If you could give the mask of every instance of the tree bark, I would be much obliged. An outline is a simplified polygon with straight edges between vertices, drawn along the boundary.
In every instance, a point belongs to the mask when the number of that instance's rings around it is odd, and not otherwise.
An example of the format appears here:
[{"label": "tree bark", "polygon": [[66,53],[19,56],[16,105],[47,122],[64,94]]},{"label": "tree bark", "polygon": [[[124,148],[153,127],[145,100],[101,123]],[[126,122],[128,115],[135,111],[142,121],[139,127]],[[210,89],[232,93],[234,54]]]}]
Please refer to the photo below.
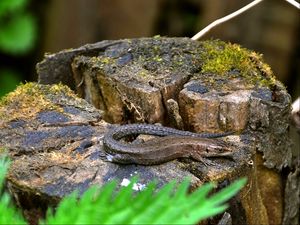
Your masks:
[{"label": "tree bark", "polygon": [[[161,185],[173,179],[180,180],[190,176],[193,189],[207,181],[216,181],[220,188],[241,176],[248,176],[248,184],[231,202],[229,212],[233,224],[280,224],[283,218],[284,184],[286,173],[282,173],[283,168],[289,169],[291,162],[290,140],[287,133],[289,116],[290,98],[283,85],[274,78],[270,69],[257,54],[239,46],[218,41],[196,42],[186,38],[146,38],[115,41],[104,41],[76,49],[66,50],[46,57],[37,67],[40,83],[48,83],[64,82],[75,88],[78,95],[102,111],[96,109],[61,85],[55,86],[29,84],[19,87],[15,94],[11,94],[0,108],[1,121],[0,146],[8,148],[13,161],[7,178],[10,190],[18,196],[28,196],[28,199],[39,199],[45,207],[57,203],[61,198],[78,188],[81,193],[93,184],[101,185],[113,178],[128,179],[134,174],[138,174],[140,178],[139,182],[146,184],[155,177]],[[123,165],[107,162],[105,153],[102,148],[102,137],[111,127],[110,123],[137,123],[159,123],[196,132],[208,132],[217,133],[232,131],[237,132],[223,139],[232,145],[233,159],[219,158],[210,160],[211,164],[206,164],[188,159],[181,159],[154,166]],[[43,100],[38,103],[30,100],[34,97]],[[15,105],[26,100],[27,104]],[[25,202],[18,197],[21,206]],[[25,114],[33,108],[36,110]],[[52,76],[52,80],[47,79]]]}]

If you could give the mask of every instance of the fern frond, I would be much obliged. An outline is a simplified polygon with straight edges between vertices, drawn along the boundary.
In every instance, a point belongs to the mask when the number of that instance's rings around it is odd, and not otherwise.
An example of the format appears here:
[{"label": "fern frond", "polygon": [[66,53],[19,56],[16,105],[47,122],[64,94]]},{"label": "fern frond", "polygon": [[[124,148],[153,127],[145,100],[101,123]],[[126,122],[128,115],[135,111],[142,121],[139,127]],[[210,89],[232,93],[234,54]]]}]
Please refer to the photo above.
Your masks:
[{"label": "fern frond", "polygon": [[5,176],[10,163],[8,159],[4,155],[0,156],[0,224],[26,224],[25,220],[23,219],[21,215],[15,208],[11,203],[11,199],[9,195],[5,192],[2,193],[4,182]]},{"label": "fern frond", "polygon": [[[215,185],[211,183],[203,185],[192,193],[188,194],[190,183],[188,179],[179,184],[174,181],[168,183],[158,190],[157,186],[157,182],[150,182],[146,188],[142,191],[138,192],[134,191],[134,185],[137,181],[137,178],[133,178],[128,186],[119,188],[117,181],[113,181],[109,182],[101,188],[94,186],[90,188],[79,198],[79,193],[75,192],[63,199],[58,206],[55,213],[49,208],[46,220],[41,222],[41,224],[195,224],[202,220],[223,212],[228,206],[225,202],[236,194],[246,183],[246,179],[240,179],[212,196],[207,197],[209,193]],[[6,215],[0,217],[0,224],[27,224],[24,220],[11,205],[10,197],[6,192],[0,196],[0,215]],[[3,183],[9,162],[7,160],[0,157],[0,192],[3,187]]]},{"label": "fern frond", "polygon": [[[89,189],[81,198],[81,200],[76,201],[78,195],[74,194],[64,199],[58,207],[55,215],[48,217],[45,223],[50,224],[68,223],[77,224],[81,223],[88,224],[182,224],[195,224],[199,221],[215,215],[224,211],[228,206],[225,202],[240,190],[247,180],[242,179],[225,188],[217,194],[207,197],[208,193],[213,189],[214,184],[205,184],[191,194],[188,194],[189,182],[187,179],[177,186],[175,181],[167,184],[157,191],[157,183],[151,182],[145,190],[137,193],[133,190],[134,183],[137,182],[136,177],[127,187],[123,187],[117,192],[116,182],[110,182],[103,186],[100,190],[96,188]],[[72,221],[62,219],[62,217],[71,217]],[[67,212],[67,209],[76,211],[73,213]]]}]

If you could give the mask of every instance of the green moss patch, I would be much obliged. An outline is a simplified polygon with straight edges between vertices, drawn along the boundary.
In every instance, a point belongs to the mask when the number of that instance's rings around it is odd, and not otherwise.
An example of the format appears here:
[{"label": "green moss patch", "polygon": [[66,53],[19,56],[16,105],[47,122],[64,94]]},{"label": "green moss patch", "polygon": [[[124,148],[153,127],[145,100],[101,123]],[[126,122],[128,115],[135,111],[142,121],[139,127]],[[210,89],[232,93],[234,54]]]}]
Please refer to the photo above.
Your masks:
[{"label": "green moss patch", "polygon": [[[263,62],[261,55],[242,47],[237,44],[226,43],[222,41],[216,40],[211,40],[202,42],[203,46],[203,50],[201,56],[203,63],[201,69],[201,74],[214,74],[216,78],[220,79],[220,77],[225,79],[236,78],[241,78],[250,85],[271,87],[275,84],[276,80],[269,66]],[[211,84],[216,79],[210,80]]]},{"label": "green moss patch", "polygon": [[237,69],[243,73],[246,73],[253,68],[252,67],[251,61],[249,57],[250,52],[246,49],[242,48],[236,44],[227,44],[223,42],[219,41],[207,41],[202,43],[205,49],[204,58],[204,63],[202,67],[202,72],[207,72],[216,73],[220,75],[224,75],[233,69]]},{"label": "green moss patch", "polygon": [[45,110],[54,110],[63,111],[61,107],[51,101],[51,99],[57,98],[57,95],[61,95],[65,96],[68,95],[74,97],[76,96],[68,87],[61,84],[55,85],[40,85],[36,83],[25,83],[27,84],[22,84],[16,88],[16,90],[8,94],[1,99],[0,104],[0,120],[10,121],[16,118],[21,119],[29,118],[35,115],[39,112]]}]

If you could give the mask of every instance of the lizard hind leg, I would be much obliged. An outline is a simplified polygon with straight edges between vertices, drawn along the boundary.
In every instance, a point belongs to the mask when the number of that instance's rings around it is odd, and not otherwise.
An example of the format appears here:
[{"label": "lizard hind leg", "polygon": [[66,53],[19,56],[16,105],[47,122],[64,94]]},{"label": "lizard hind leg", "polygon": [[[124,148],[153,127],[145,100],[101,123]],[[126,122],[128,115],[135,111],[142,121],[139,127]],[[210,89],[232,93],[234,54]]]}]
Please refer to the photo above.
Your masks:
[{"label": "lizard hind leg", "polygon": [[190,155],[190,159],[191,158],[199,162],[203,163],[206,167],[210,166],[214,166],[217,165],[210,160],[201,156],[201,154],[197,153],[194,152],[194,153]]}]

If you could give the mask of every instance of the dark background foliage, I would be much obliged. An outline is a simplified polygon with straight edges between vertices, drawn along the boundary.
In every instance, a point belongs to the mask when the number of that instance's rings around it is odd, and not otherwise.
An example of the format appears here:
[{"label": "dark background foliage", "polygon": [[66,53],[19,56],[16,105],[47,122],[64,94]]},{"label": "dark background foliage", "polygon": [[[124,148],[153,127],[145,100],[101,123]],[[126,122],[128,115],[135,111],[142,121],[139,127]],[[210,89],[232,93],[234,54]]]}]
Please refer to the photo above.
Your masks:
[{"label": "dark background foliage", "polygon": [[[33,0],[1,0],[0,7],[0,95],[11,90],[21,81],[36,81],[35,64],[41,61],[45,52],[56,52],[67,48],[78,47],[87,43],[91,43],[107,39],[113,39],[154,36],[158,34],[162,36],[184,36],[191,37],[211,22],[236,10],[249,3],[249,0],[234,0],[228,1],[212,0],[208,1],[202,0],[97,0],[47,0],[43,1]],[[299,44],[300,34],[300,19],[298,10],[284,1],[276,0],[268,0],[263,2],[240,16],[224,24],[217,27],[207,34],[202,39],[216,38],[236,43],[264,54],[265,61],[270,64],[277,78],[285,84],[294,99],[300,95],[300,48]],[[25,31],[25,36],[19,35],[26,30],[25,25],[19,24],[15,32],[15,39],[9,38],[11,45],[1,49],[1,35],[9,23],[23,15],[32,17],[32,29]],[[1,5],[5,2],[16,2],[21,5],[1,13]],[[30,44],[24,47],[22,39],[29,39]]]}]

